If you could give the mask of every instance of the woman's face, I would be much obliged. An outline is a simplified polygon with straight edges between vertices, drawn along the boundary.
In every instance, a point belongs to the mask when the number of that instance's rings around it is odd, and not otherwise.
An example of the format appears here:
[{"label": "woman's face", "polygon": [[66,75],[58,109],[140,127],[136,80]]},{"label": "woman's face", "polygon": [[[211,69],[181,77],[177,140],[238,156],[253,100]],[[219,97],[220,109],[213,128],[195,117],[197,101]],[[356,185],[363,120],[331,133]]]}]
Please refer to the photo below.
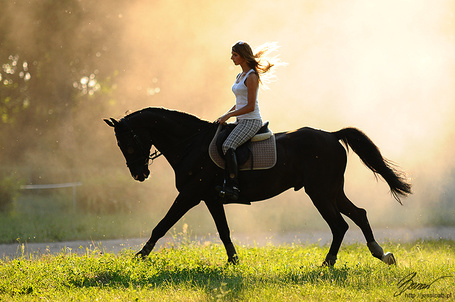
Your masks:
[{"label": "woman's face", "polygon": [[241,65],[245,60],[244,58],[240,56],[237,52],[232,51],[231,55],[231,59],[235,65]]}]

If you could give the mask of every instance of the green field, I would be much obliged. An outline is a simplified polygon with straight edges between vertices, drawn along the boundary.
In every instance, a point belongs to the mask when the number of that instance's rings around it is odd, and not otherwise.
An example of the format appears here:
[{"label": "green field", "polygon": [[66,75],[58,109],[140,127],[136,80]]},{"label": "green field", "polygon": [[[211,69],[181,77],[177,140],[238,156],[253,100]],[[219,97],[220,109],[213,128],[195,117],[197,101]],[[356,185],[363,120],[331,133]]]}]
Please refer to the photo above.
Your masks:
[{"label": "green field", "polygon": [[[328,250],[328,246],[302,244],[254,246],[236,245],[241,262],[237,266],[227,265],[224,247],[211,241],[195,240],[195,234],[207,234],[215,231],[214,224],[205,208],[200,206],[185,217],[171,232],[176,240],[155,251],[144,261],[133,260],[134,250],[125,249],[118,254],[103,253],[101,247],[87,249],[80,247],[77,251],[68,249],[56,254],[31,253],[15,259],[0,258],[0,301],[220,301],[451,301],[455,301],[455,241],[450,240],[380,243],[384,249],[395,254],[398,265],[389,267],[371,256],[365,244],[342,245],[335,268],[320,267]],[[91,214],[73,210],[68,199],[47,196],[33,195],[19,198],[12,213],[0,215],[0,243],[14,243],[49,242],[84,239],[90,238],[95,241],[111,238],[148,238],[151,229],[166,211],[167,204],[153,211]],[[327,228],[320,217],[304,217],[306,223]],[[269,220],[277,220],[276,216],[267,216],[266,207],[257,206],[254,211]],[[292,230],[294,226],[283,226],[281,231]],[[229,215],[230,220],[241,219],[241,216]],[[186,231],[185,223],[191,224],[191,230]],[[289,213],[279,213],[291,219]],[[184,232],[178,231],[184,224]],[[241,220],[238,225],[245,225]]]},{"label": "green field", "polygon": [[240,265],[227,265],[224,247],[215,243],[197,244],[188,243],[155,251],[145,261],[133,260],[133,250],[125,250],[119,254],[103,254],[98,249],[85,250],[82,256],[65,250],[56,255],[34,256],[24,255],[20,258],[0,261],[0,301],[416,301],[455,301],[455,241],[424,241],[405,244],[389,243],[384,245],[385,250],[394,252],[398,262],[397,266],[387,266],[370,255],[365,245],[357,244],[343,246],[337,264],[332,268],[320,267],[328,248],[317,245],[290,245],[257,247],[239,246]]},{"label": "green field", "polygon": [[[14,210],[9,213],[0,213],[0,244],[15,243],[60,242],[58,241],[121,239],[136,238],[148,239],[154,226],[163,218],[172,203],[172,195],[154,202],[144,202],[128,210],[112,212],[107,211],[91,212],[73,209],[72,196],[63,194],[35,194],[21,194],[14,204]],[[273,201],[255,204],[251,206],[235,205],[229,205],[225,207],[226,214],[232,234],[248,234],[268,232],[273,233],[286,233],[320,231],[329,231],[328,225],[310,202],[290,201],[286,199],[279,202]],[[399,209],[393,212],[369,214],[373,231],[379,228],[419,228],[437,226],[454,226],[452,210],[440,210],[444,215],[432,212],[428,209],[423,210],[413,206],[400,207],[395,205]],[[188,224],[190,232],[194,235],[203,236],[216,233],[216,228],[213,220],[205,205],[201,203],[190,211],[175,225],[175,229],[181,230],[184,224]],[[354,224],[350,230],[360,230]],[[291,197],[296,195],[292,192],[285,197]]]}]

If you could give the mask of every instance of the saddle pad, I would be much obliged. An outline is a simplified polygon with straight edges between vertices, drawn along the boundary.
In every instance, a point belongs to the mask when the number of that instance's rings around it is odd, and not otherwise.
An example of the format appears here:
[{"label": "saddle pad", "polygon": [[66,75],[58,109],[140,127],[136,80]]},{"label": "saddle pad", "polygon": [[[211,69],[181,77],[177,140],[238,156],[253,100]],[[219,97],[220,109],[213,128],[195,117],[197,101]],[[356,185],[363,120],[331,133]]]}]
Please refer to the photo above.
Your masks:
[{"label": "saddle pad", "polygon": [[[239,170],[242,171],[249,170],[254,169],[252,170],[270,169],[275,165],[277,160],[276,149],[275,135],[272,135],[271,137],[265,140],[250,143],[250,147],[252,155],[248,159],[243,165],[239,166]],[[216,145],[216,139],[220,131],[221,127],[220,125],[217,131],[209,146],[209,154],[213,162],[220,168],[224,169],[225,165],[224,160],[218,152]],[[251,161],[253,157],[253,167],[251,167]]]}]

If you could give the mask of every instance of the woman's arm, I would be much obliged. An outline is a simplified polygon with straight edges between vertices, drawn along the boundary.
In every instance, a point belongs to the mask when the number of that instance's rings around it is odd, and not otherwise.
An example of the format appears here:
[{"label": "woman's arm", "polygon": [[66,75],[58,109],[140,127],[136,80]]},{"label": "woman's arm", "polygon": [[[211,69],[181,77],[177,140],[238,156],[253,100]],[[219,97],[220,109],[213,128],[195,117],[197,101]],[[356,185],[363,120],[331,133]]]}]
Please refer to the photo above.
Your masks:
[{"label": "woman's arm", "polygon": [[248,101],[247,105],[235,111],[235,104],[230,111],[218,119],[219,123],[223,123],[227,121],[231,117],[242,115],[250,112],[254,111],[255,107],[259,82],[259,78],[255,73],[251,73],[244,82],[247,87],[247,97]]}]

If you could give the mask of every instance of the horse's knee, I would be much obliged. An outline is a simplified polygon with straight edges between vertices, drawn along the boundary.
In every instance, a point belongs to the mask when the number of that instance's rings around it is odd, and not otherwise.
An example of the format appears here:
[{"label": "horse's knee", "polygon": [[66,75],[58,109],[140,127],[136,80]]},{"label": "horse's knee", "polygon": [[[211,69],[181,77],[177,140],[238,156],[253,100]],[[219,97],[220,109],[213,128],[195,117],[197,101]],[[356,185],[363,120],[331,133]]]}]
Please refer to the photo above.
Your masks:
[{"label": "horse's knee", "polygon": [[347,231],[348,231],[349,227],[348,223],[345,221],[343,220],[338,224],[336,229],[332,230],[332,232],[334,236],[338,235],[340,236],[344,236]]},{"label": "horse's knee", "polygon": [[348,231],[349,227],[348,223],[345,221],[343,221],[342,227],[343,235]]},{"label": "horse's knee", "polygon": [[362,220],[366,221],[367,219],[367,211],[365,209],[361,208],[359,208],[358,211],[358,217]]}]

